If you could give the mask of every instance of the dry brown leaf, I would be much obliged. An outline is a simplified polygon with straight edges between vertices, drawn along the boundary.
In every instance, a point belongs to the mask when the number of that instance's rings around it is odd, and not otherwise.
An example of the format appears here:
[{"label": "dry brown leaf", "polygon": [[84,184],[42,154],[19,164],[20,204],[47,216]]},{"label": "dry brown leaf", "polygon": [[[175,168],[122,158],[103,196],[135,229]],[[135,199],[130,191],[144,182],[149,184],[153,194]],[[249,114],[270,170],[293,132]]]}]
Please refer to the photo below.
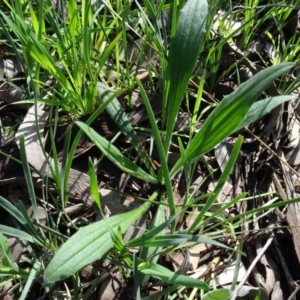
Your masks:
[{"label": "dry brown leaf", "polygon": [[190,262],[192,271],[196,270],[198,267],[198,266],[200,259],[200,253],[205,250],[207,249],[207,247],[206,245],[202,243],[199,243],[195,245],[194,246],[189,248],[190,256]]},{"label": "dry brown leaf", "polygon": [[[217,197],[216,202],[216,203],[221,204],[224,202],[228,202],[232,200],[234,198],[233,193],[233,185],[226,181],[221,191]],[[208,193],[213,193],[218,182],[219,181],[214,180],[210,182],[208,189]],[[213,205],[215,206],[211,206],[210,212],[215,212],[220,209],[220,205]],[[225,213],[228,213],[228,210],[225,210]]]},{"label": "dry brown leaf", "polygon": [[178,251],[171,251],[171,252],[167,254],[167,260],[171,261],[173,268],[174,272],[178,274],[185,274],[189,271],[191,267],[190,260],[190,253],[188,248],[184,248]]},{"label": "dry brown leaf", "polygon": [[110,277],[108,277],[102,282],[98,293],[98,300],[114,300],[119,298],[117,294],[121,287],[118,283],[118,282],[113,279]]},{"label": "dry brown leaf", "polygon": [[25,249],[25,245],[21,239],[13,237],[11,237],[7,239],[8,244],[10,248],[12,256],[12,261],[15,262],[19,262],[22,254]]}]

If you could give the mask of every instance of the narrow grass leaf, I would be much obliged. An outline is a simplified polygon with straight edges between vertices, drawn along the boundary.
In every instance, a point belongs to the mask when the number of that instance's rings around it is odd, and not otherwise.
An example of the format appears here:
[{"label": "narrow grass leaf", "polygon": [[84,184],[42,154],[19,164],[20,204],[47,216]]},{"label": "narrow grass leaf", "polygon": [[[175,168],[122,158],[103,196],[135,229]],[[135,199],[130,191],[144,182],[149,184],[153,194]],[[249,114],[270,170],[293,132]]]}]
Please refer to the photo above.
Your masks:
[{"label": "narrow grass leaf", "polygon": [[[151,126],[151,130],[154,137],[155,142],[158,154],[160,159],[161,167],[162,172],[159,172],[158,181],[164,181],[168,197],[168,203],[170,210],[170,215],[175,215],[175,203],[172,182],[171,184],[171,179],[168,165],[167,161],[168,161],[166,154],[165,154],[163,145],[159,130],[156,121],[153,110],[150,103],[149,99],[143,86],[139,79],[136,79],[144,102],[147,113]],[[171,232],[175,231],[175,220],[171,225]]]},{"label": "narrow grass leaf", "polygon": [[[292,63],[283,63],[278,65],[270,67],[260,72],[244,83],[240,85],[238,89],[228,96],[224,98],[220,104],[214,110],[209,116],[199,131],[193,139],[186,150],[186,159],[191,160],[196,158],[212,149],[226,137],[233,132],[243,121],[251,106],[257,98],[275,79],[289,70],[295,65]],[[171,171],[172,177],[182,167],[185,162],[185,160],[181,157]]]},{"label": "narrow grass leaf", "polygon": [[165,283],[169,284],[182,286],[194,288],[198,288],[204,290],[208,290],[209,286],[204,282],[184,275],[178,275],[166,268],[157,264],[152,263],[148,262],[144,262],[139,265],[139,270],[143,273],[147,275],[151,276],[164,282]]},{"label": "narrow grass leaf", "polygon": [[[154,176],[154,171],[147,154],[143,148],[142,148],[138,138],[124,110],[121,106],[117,98],[113,98],[113,100],[107,105],[106,110],[113,120],[118,127],[138,153],[148,170]],[[111,97],[112,93],[107,86],[100,82],[97,82],[97,90],[102,101],[104,103]]]},{"label": "narrow grass leaf", "polygon": [[207,6],[207,0],[188,0],[180,13],[176,31],[174,38],[171,40],[167,72],[169,77],[170,83],[168,107],[167,130],[166,129],[165,153],[167,153],[172,135],[176,117],[183,97],[185,92],[193,70],[195,66],[201,46],[204,40],[206,26]]},{"label": "narrow grass leaf", "polygon": [[227,221],[233,224],[236,220],[243,220],[243,218],[248,218],[253,216],[254,214],[259,213],[259,216],[262,216],[264,212],[270,212],[272,209],[283,206],[287,206],[294,203],[300,202],[300,198],[295,198],[293,199],[288,200],[284,201],[281,201],[265,205],[253,209],[235,216],[227,219]]},{"label": "narrow grass leaf", "polygon": [[30,242],[34,242],[34,238],[32,236],[25,232],[18,229],[3,225],[0,225],[0,232],[3,234],[11,236],[20,238],[24,240],[26,240]]},{"label": "narrow grass leaf", "polygon": [[0,234],[0,241],[1,259],[1,265],[4,266],[8,267],[12,267],[12,257],[10,248],[8,244],[7,240],[1,232]]},{"label": "narrow grass leaf", "polygon": [[138,268],[138,260],[136,256],[136,253],[133,253],[133,274],[134,286],[135,296],[136,300],[141,300],[141,288],[139,275]]},{"label": "narrow grass leaf", "polygon": [[102,217],[104,217],[103,215],[101,203],[99,190],[98,185],[97,178],[94,166],[92,161],[90,157],[89,156],[88,165],[89,165],[90,183],[91,193],[96,204],[98,208],[102,215]]},{"label": "narrow grass leaf", "polygon": [[178,213],[170,217],[169,219],[150,230],[144,234],[126,243],[128,244],[125,244],[129,247],[133,247],[142,246],[145,242],[146,241],[150,240],[156,236],[168,227],[176,218],[179,214],[179,211]]},{"label": "narrow grass leaf", "polygon": [[[241,266],[242,261],[242,257],[240,252],[238,252],[236,256],[236,258],[234,272],[231,285],[231,291],[234,291],[239,281],[240,266]],[[243,239],[240,239],[242,240],[238,243],[238,247],[240,251],[243,251]]]},{"label": "narrow grass leaf", "polygon": [[[83,133],[82,130],[80,130],[73,139],[73,141],[70,149],[69,150],[67,163],[65,169],[65,173],[66,171],[65,177],[68,178],[70,171],[74,155],[75,155],[76,148]],[[108,105],[113,98],[114,95],[112,95],[112,97],[106,101],[103,105],[99,106],[95,112],[88,118],[85,123],[86,125],[90,125],[104,110],[106,106],[107,105]]]},{"label": "narrow grass leaf", "polygon": [[292,99],[296,98],[296,96],[288,95],[283,95],[285,96],[280,96],[268,98],[254,103],[250,108],[245,118],[241,124],[236,128],[235,132],[245,127],[258,120],[267,114],[271,112],[274,108],[283,103]]},{"label": "narrow grass leaf", "polygon": [[144,241],[140,244],[134,246],[151,247],[165,247],[183,244],[184,243],[202,243],[214,245],[218,247],[223,248],[230,250],[232,250],[231,248],[223,244],[212,239],[201,236],[185,234],[168,234],[170,235],[161,236],[157,236],[150,240],[146,240]]},{"label": "narrow grass leaf", "polygon": [[32,179],[31,173],[28,162],[26,154],[25,145],[24,135],[21,135],[20,138],[20,153],[23,169],[27,185],[28,193],[29,191],[30,198],[32,205],[36,221],[37,219],[38,221],[37,205],[35,193],[35,191]]},{"label": "narrow grass leaf", "polygon": [[[59,181],[61,185],[60,188],[61,195],[61,199],[65,199],[65,191],[67,190],[68,182],[68,178],[65,174],[69,174],[69,170],[66,171],[66,166],[68,166],[67,162],[69,158],[69,153],[71,137],[71,126],[68,126],[66,133],[64,144],[62,161],[61,166],[60,172],[55,172],[56,174],[60,174],[60,179]],[[55,166],[58,166],[57,155],[57,154],[53,156]],[[52,145],[56,145],[54,139]],[[66,205],[66,199],[63,204]],[[55,153],[56,151],[55,146],[53,149],[55,149]]]},{"label": "narrow grass leaf", "polygon": [[118,148],[102,137],[95,131],[84,123],[77,121],[76,123],[79,127],[91,140],[101,151],[104,155],[123,171],[135,177],[143,180],[149,182],[156,184],[158,182],[156,178],[147,173],[137,165],[130,160],[122,154]]},{"label": "narrow grass leaf", "polygon": [[20,211],[10,202],[1,196],[0,197],[0,206],[4,209],[10,214],[18,221],[22,224],[26,224],[27,222],[26,220]]},{"label": "narrow grass leaf", "polygon": [[123,234],[134,221],[150,207],[151,201],[134,210],[129,212],[111,217],[105,220],[100,221],[82,228],[76,233],[65,243],[62,246],[58,251],[46,269],[44,276],[45,282],[52,282],[60,280],[70,276],[85,266],[99,259],[108,251],[113,247],[113,243],[111,239],[110,233],[107,229],[106,224],[107,222],[115,231],[120,227]]},{"label": "narrow grass leaf", "polygon": [[22,291],[22,293],[19,299],[19,300],[23,300],[28,299],[27,297],[30,290],[30,289],[34,283],[36,275],[40,270],[41,264],[41,262],[37,260],[36,260],[32,268],[26,281],[26,283]]},{"label": "narrow grass leaf", "polygon": [[[1,266],[0,269],[0,277],[4,277],[13,275],[24,276],[28,276],[28,269],[25,270],[20,268],[16,269],[15,269],[11,267]],[[1,286],[3,282],[2,280],[1,284]]]},{"label": "narrow grass leaf", "polygon": [[[240,201],[241,201],[246,197],[247,193],[248,192],[244,192],[242,193],[227,203],[223,204],[221,208],[211,214],[211,216],[207,217],[204,219],[202,225],[207,224],[211,222],[211,220],[220,216],[222,216],[222,215],[225,211],[231,207],[235,207],[233,206]],[[216,225],[212,225],[216,227],[219,225],[214,224]],[[213,228],[212,226],[211,228]]]},{"label": "narrow grass leaf", "polygon": [[188,230],[189,233],[193,232],[194,229],[201,223],[202,219],[206,213],[211,207],[215,201],[221,191],[229,176],[231,172],[238,157],[243,141],[243,137],[239,136],[233,148],[231,153],[227,164],[219,179],[217,184],[213,192],[213,195],[210,196],[201,210],[199,214],[193,223]]},{"label": "narrow grass leaf", "polygon": [[[141,261],[145,261],[149,262],[156,263],[159,258],[159,253],[161,252],[162,248],[163,247],[142,247],[140,251],[139,257]],[[165,206],[163,205],[159,205],[159,206],[153,220],[152,221],[149,227],[149,230],[157,228],[159,226],[164,223],[165,219]],[[139,276],[139,283],[141,286],[145,286],[149,279],[149,278],[150,277],[143,274]],[[165,227],[162,231],[158,232],[155,236],[160,235],[165,235]]]}]

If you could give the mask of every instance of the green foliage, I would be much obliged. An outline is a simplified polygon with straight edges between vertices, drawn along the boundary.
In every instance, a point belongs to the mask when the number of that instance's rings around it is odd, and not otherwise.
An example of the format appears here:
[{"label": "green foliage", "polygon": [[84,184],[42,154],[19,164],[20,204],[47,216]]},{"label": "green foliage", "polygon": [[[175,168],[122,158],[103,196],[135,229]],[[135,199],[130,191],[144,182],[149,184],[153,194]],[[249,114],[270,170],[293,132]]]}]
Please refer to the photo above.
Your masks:
[{"label": "green foliage", "polygon": [[225,289],[217,289],[219,290],[215,290],[211,291],[204,295],[203,300],[216,300],[214,299],[222,300],[226,300],[231,298],[231,292],[229,290]]},{"label": "green foliage", "polygon": [[[188,1],[180,12],[180,14],[174,38],[171,41],[167,67],[166,73],[164,79],[164,95],[167,95],[166,108],[163,112],[168,112],[165,141],[164,145],[165,155],[168,152],[173,131],[174,124],[184,95],[199,53],[204,42],[207,13],[207,5],[206,1]],[[164,114],[162,117],[164,123]]]},{"label": "green foliage", "polygon": [[150,203],[146,203],[146,204],[137,209],[130,212],[119,215],[113,216],[105,220],[100,221],[82,228],[65,243],[62,246],[51,261],[46,270],[44,276],[46,282],[51,282],[63,279],[70,276],[88,264],[100,258],[112,248],[113,244],[107,224],[115,230],[119,227],[121,228],[121,232],[124,233],[135,220],[145,211],[149,208]]},{"label": "green foliage", "polygon": [[144,262],[139,265],[139,270],[143,273],[147,275],[149,275],[162,281],[163,282],[173,285],[182,285],[188,287],[193,287],[205,290],[209,290],[209,286],[205,283],[197,279],[182,275],[178,275],[172,272],[166,268],[156,264],[148,262]]},{"label": "green foliage", "polygon": [[[98,74],[102,72],[107,61],[122,36],[122,32],[118,33],[112,40],[107,40],[112,30],[106,19],[101,17],[99,10],[94,13],[90,1],[82,1],[80,10],[75,0],[69,1],[66,19],[61,23],[50,1],[46,1],[49,6],[44,5],[43,1],[39,5],[38,17],[32,4],[28,3],[27,9],[12,9],[10,18],[4,12],[0,12],[3,19],[16,36],[24,51],[23,68],[27,70],[32,88],[38,99],[45,87],[41,82],[51,76],[56,80],[56,96],[59,100],[61,109],[76,116],[93,112],[98,103],[96,85],[98,78]],[[16,49],[18,45],[14,43],[14,38],[7,30],[6,32]],[[45,20],[51,25],[45,32]],[[31,17],[32,23],[27,22],[26,18],[27,14]],[[116,19],[112,19],[112,24],[116,23]],[[43,79],[39,77],[44,74]],[[109,43],[108,47],[104,46]]]},{"label": "green foliage", "polygon": [[[159,293],[145,298],[148,300],[166,296],[182,288],[195,288],[203,299],[228,299],[232,296],[230,290],[222,289],[210,291],[207,282],[174,273],[158,263],[159,257],[173,250],[201,243],[209,244],[232,251],[239,259],[243,253],[221,243],[218,238],[230,236],[235,238],[238,230],[254,216],[261,218],[276,207],[295,203],[300,199],[278,202],[278,197],[271,198],[265,205],[230,218],[224,217],[224,212],[238,202],[252,200],[242,193],[216,209],[211,211],[238,158],[243,141],[241,135],[237,138],[234,148],[213,192],[196,198],[189,190],[194,171],[199,161],[205,162],[204,154],[213,149],[228,136],[240,130],[266,115],[275,107],[291,99],[291,96],[279,96],[256,101],[272,82],[286,73],[295,65],[288,62],[297,54],[299,41],[294,37],[286,45],[270,33],[266,33],[277,52],[270,66],[242,84],[218,104],[204,106],[203,90],[208,82],[212,90],[221,77],[243,62],[242,58],[219,75],[220,62],[226,44],[236,42],[231,27],[241,10],[234,11],[226,1],[210,1],[210,7],[205,0],[174,1],[170,4],[146,0],[133,9],[129,1],[102,2],[99,7],[86,0],[81,1],[81,5],[75,0],[70,0],[63,15],[56,12],[49,1],[4,1],[6,6],[11,12],[0,11],[2,28],[23,65],[29,87],[30,98],[35,105],[39,102],[51,107],[51,121],[57,126],[59,112],[63,111],[73,117],[89,113],[93,113],[86,122],[76,122],[80,130],[72,142],[70,129],[65,139],[61,169],[59,165],[55,145],[55,130],[50,130],[54,166],[53,175],[61,201],[57,220],[53,220],[49,214],[46,227],[28,216],[24,204],[20,202],[15,206],[0,196],[0,206],[12,215],[25,228],[19,229],[1,225],[0,233],[22,238],[32,245],[46,249],[46,253],[37,259],[34,251],[30,252],[30,270],[24,270],[11,262],[11,254],[4,237],[0,234],[0,246],[2,254],[2,264],[0,274],[13,280],[17,274],[22,277],[21,299],[25,299],[36,278],[42,276],[49,287],[54,282],[69,277],[80,286],[78,271],[86,265],[105,257],[121,269],[129,269],[134,280],[137,300],[141,297],[140,289],[151,277],[170,285]],[[65,192],[68,184],[68,177],[77,144],[83,132],[105,156],[125,173],[154,186],[155,190],[145,204],[130,212],[110,217],[78,229],[78,225],[64,213],[68,198]],[[141,128],[149,134],[150,143],[159,160],[160,168],[153,166],[150,153],[142,146],[137,133],[138,128],[133,127],[121,103],[121,95],[130,94],[137,86],[139,90],[147,113],[150,128]],[[273,18],[281,25],[291,12],[291,7],[282,7],[279,11],[274,4],[260,8],[268,12],[262,18],[257,1],[248,0],[242,13],[245,19],[242,28],[244,36],[242,50],[248,49],[257,31],[264,22]],[[132,146],[137,157],[112,143],[89,126],[105,109],[106,111]],[[196,101],[192,114],[189,135],[174,133],[175,121],[185,102],[192,94],[188,87],[191,79],[196,80],[194,94]],[[159,205],[146,233],[127,242],[123,242],[122,235],[153,203]],[[154,67],[150,61],[147,66],[148,82],[138,79],[138,69],[130,71],[144,59],[147,47],[156,50],[159,58],[159,66]],[[37,200],[29,166],[24,149],[24,139],[21,137],[21,155],[30,200],[37,218]],[[102,216],[101,197],[98,192],[98,184],[92,160],[88,159],[91,181],[91,192]],[[183,174],[186,185],[186,193],[183,205],[176,205],[174,189],[178,174]],[[178,220],[182,221],[186,213],[199,206],[199,214],[190,227],[179,231],[175,225]],[[211,27],[216,13],[225,5],[229,13],[218,20],[220,29],[218,38],[211,42]],[[154,113],[149,96],[157,87],[162,90],[161,116],[157,117]],[[130,43],[141,35],[136,61],[130,61],[128,53]],[[67,220],[76,232],[70,237],[60,232],[59,225]],[[172,143],[178,148],[179,159],[174,164],[170,164],[170,151]],[[282,91],[290,92],[299,85],[296,81],[289,85],[282,79]],[[131,247],[139,247],[139,255],[131,255]],[[169,210],[171,217],[165,221],[166,206]],[[198,130],[199,119],[207,115]],[[49,99],[41,99],[47,90]],[[206,81],[207,68],[212,73]],[[173,15],[167,17],[169,8]]]},{"label": "green foliage", "polygon": [[[236,129],[246,116],[250,108],[259,95],[279,76],[285,73],[293,67],[293,63],[285,63],[265,69],[240,86],[237,90],[225,98],[209,116],[200,130],[191,141],[186,150],[186,160],[192,160],[209,151]],[[183,166],[184,161],[181,157],[171,171],[172,176]]]},{"label": "green foliage", "polygon": [[[242,85],[233,93],[224,99],[210,115],[200,130],[192,139],[179,160],[169,174],[167,165],[163,170],[163,176],[157,179],[146,173],[133,162],[128,159],[114,146],[86,125],[80,122],[76,123],[106,156],[120,168],[127,173],[146,181],[155,183],[159,180],[168,187],[168,178],[172,178],[188,161],[192,161],[213,148],[227,136],[234,131],[244,119],[255,100],[272,81],[290,69],[294,64],[288,63],[271,67],[261,72]],[[63,245],[50,264],[46,271],[46,278],[50,281],[60,279],[72,274],[86,264],[91,262],[108,251],[113,244],[112,242],[103,245],[103,232],[99,233],[100,227],[105,228],[103,220],[100,225],[91,224],[70,238],[68,242]],[[193,63],[187,64],[189,69],[181,68],[176,69],[176,76],[172,80],[178,84],[170,84],[170,99],[175,99],[177,103],[172,103],[172,109],[178,112],[182,97],[189,79],[184,79],[182,85],[178,85],[180,78],[189,78],[195,63],[199,48],[203,40],[204,35],[200,34],[204,29],[205,14],[201,15],[202,22],[198,22],[197,28],[199,32],[197,52],[194,46],[194,36],[190,35],[185,27],[178,25],[175,36],[176,46],[173,51],[180,52],[181,58],[189,56],[189,47],[193,44],[194,58]],[[225,171],[220,179],[213,196],[211,196],[192,227],[188,231],[193,232],[215,200],[228,177],[238,155],[243,139],[239,139],[232,153]],[[122,111],[116,98],[106,107],[114,120],[130,140],[136,145],[137,140],[126,116]],[[162,236],[154,237],[149,230],[151,238],[143,237],[143,247],[167,247],[171,245],[178,245],[193,239],[187,235],[179,236]],[[180,15],[179,24],[187,20],[192,27],[192,31],[196,30],[192,25],[199,16],[192,12],[199,6],[204,11],[205,4],[200,1],[189,1]],[[162,163],[167,161],[167,154],[162,148],[161,139],[152,110],[144,93],[144,100],[155,137],[155,142],[161,156]],[[128,215],[119,215],[119,222],[110,224],[115,231],[124,222]],[[170,208],[174,207],[172,187],[170,183],[168,192]],[[173,132],[173,125],[168,125],[166,133],[166,146]],[[175,72],[171,66],[179,57],[170,55],[170,71]],[[72,255],[65,253],[72,243]],[[84,253],[89,252],[88,259],[83,259]],[[102,94],[106,92],[100,84]],[[92,255],[97,250],[102,252],[97,252],[97,256]],[[170,117],[168,124],[172,121],[174,117]],[[77,253],[82,253],[81,257],[74,254]],[[132,222],[138,215],[134,214]],[[217,242],[208,241],[213,244]],[[168,150],[168,146],[163,149]]]}]

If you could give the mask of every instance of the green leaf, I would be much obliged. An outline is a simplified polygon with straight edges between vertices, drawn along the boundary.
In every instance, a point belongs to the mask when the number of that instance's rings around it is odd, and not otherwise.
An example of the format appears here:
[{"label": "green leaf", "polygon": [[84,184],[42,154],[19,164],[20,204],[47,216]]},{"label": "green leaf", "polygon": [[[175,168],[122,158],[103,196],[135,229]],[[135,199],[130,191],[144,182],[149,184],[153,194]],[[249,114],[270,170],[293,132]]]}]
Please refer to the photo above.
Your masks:
[{"label": "green leaf", "polygon": [[1,232],[0,235],[0,241],[1,259],[1,266],[10,267],[12,266],[12,257],[10,248],[8,244],[7,240]]},{"label": "green leaf", "polygon": [[20,295],[19,300],[23,300],[28,299],[28,294],[30,289],[34,283],[37,276],[37,273],[40,273],[40,271],[42,263],[38,260],[36,260],[33,266],[30,271],[29,275],[27,279],[24,287],[23,288],[21,296]]},{"label": "green leaf", "polygon": [[231,291],[227,289],[217,289],[219,290],[214,290],[207,293],[203,296],[203,300],[226,300],[231,298]]},{"label": "green leaf", "polygon": [[[244,83],[240,85],[238,89],[228,96],[224,98],[220,104],[214,110],[209,116],[199,131],[193,139],[186,150],[186,159],[191,160],[200,156],[212,149],[225,138],[233,132],[235,131],[242,122],[247,114],[250,108],[259,95],[278,77],[291,69],[295,65],[292,63],[283,63],[278,65],[270,67],[260,72]],[[171,171],[171,177],[184,165],[185,161],[186,160],[181,157]]]},{"label": "green leaf", "polygon": [[[160,160],[162,172],[158,172],[158,180],[161,182],[163,178],[166,187],[168,203],[170,210],[171,215],[175,215],[175,203],[173,190],[173,186],[171,180],[168,164],[167,154],[165,153],[161,137],[160,132],[158,128],[150,102],[145,90],[141,82],[137,78],[138,87],[139,85],[141,95],[143,99],[151,127],[151,131],[154,137],[158,154]],[[171,231],[175,231],[175,222],[173,222],[171,226]]]},{"label": "green leaf", "polygon": [[144,234],[126,243],[128,244],[125,244],[129,247],[143,246],[145,242],[146,241],[150,240],[161,233],[166,228],[174,221],[179,214],[179,211],[178,213],[170,217],[169,219],[153,228]]},{"label": "green leaf", "polygon": [[82,130],[101,151],[104,155],[123,171],[133,176],[148,182],[156,184],[158,182],[156,178],[147,173],[137,165],[130,160],[121,153],[120,150],[104,138],[100,136],[100,135],[87,125],[81,122],[77,121],[76,123]]},{"label": "green leaf", "polygon": [[[107,105],[106,110],[112,119],[122,132],[128,140],[134,147],[143,161],[149,172],[153,175],[154,173],[153,169],[146,153],[142,148],[138,138],[124,110],[120,104],[117,98],[114,97],[112,101]],[[109,99],[113,93],[112,93],[104,83],[98,82],[97,85],[97,90],[103,103]]]},{"label": "green leaf", "polygon": [[158,279],[166,283],[174,285],[187,286],[185,287],[197,288],[205,290],[209,290],[209,286],[204,282],[184,275],[178,275],[166,268],[157,264],[148,262],[144,262],[139,265],[139,271],[140,271],[146,275],[148,275]]},{"label": "green leaf", "polygon": [[17,220],[22,224],[26,224],[27,222],[26,220],[20,211],[10,202],[1,196],[0,197],[0,206],[4,209],[10,214]]},{"label": "green leaf", "polygon": [[46,269],[44,276],[45,281],[48,282],[58,281],[70,276],[85,266],[99,259],[114,246],[111,238],[110,233],[106,226],[107,222],[115,231],[120,227],[123,234],[135,220],[148,209],[151,204],[150,200],[149,202],[130,212],[118,215],[100,221],[82,228],[76,233],[65,243],[62,246],[58,251]]},{"label": "green leaf", "polygon": [[241,147],[243,142],[243,140],[242,136],[239,136],[233,148],[231,153],[227,164],[221,175],[215,188],[212,195],[208,198],[204,205],[199,214],[196,218],[192,225],[188,228],[188,232],[190,233],[201,224],[201,222],[203,218],[206,213],[210,209],[217,198],[228,178],[232,170],[240,152]]},{"label": "green leaf", "polygon": [[278,106],[279,105],[294,98],[296,98],[296,96],[288,95],[283,95],[285,96],[280,96],[268,98],[254,103],[249,110],[243,122],[237,127],[235,131],[237,131],[245,127],[258,120],[267,114],[271,112],[271,110]]},{"label": "green leaf", "polygon": [[207,1],[203,0],[189,0],[180,12],[178,23],[175,36],[171,41],[168,65],[168,74],[170,82],[170,87],[168,107],[168,112],[165,148],[165,152],[167,153],[172,135],[174,124],[181,102],[186,90],[191,75],[196,63],[201,46],[204,40],[206,26],[207,6],[208,8]]},{"label": "green leaf", "polygon": [[20,153],[22,164],[23,169],[26,181],[27,187],[32,205],[34,214],[36,220],[39,220],[37,210],[37,205],[35,191],[32,178],[30,169],[29,164],[27,158],[25,146],[25,138],[23,133],[20,137]]},{"label": "green leaf", "polygon": [[0,225],[0,232],[6,235],[7,235],[20,238],[24,240],[26,240],[30,242],[34,243],[35,241],[33,237],[27,233],[18,229],[3,225]]},{"label": "green leaf", "polygon": [[158,236],[157,236],[151,239],[139,240],[139,242],[137,242],[131,243],[131,246],[138,247],[136,246],[151,247],[160,247],[177,246],[181,244],[189,242],[194,243],[202,243],[214,245],[221,248],[225,248],[229,250],[233,250],[230,248],[223,244],[212,239],[201,236],[185,234],[168,234],[170,235]]},{"label": "green leaf", "polygon": [[[139,257],[141,261],[145,261],[149,262],[156,263],[159,258],[160,255],[159,255],[162,250],[162,247],[141,247]],[[152,230],[156,228],[165,223],[165,207],[162,203],[158,208],[154,217],[154,218],[150,224],[149,229],[150,230]],[[149,279],[149,276],[141,275],[139,277],[139,282],[141,286],[145,286],[145,285]],[[158,235],[165,235],[165,228],[167,228],[166,224],[162,231],[161,231],[156,234]]]}]

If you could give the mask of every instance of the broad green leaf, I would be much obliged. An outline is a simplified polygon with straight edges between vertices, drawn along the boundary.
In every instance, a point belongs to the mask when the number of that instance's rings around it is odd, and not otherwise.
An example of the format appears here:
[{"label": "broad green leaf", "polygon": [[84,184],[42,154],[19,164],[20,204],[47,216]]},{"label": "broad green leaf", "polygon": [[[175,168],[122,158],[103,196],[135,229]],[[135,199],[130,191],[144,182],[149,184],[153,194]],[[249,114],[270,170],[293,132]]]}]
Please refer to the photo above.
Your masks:
[{"label": "broad green leaf", "polygon": [[110,217],[82,228],[76,233],[65,243],[62,246],[58,251],[46,269],[44,276],[45,282],[52,282],[60,280],[70,276],[85,266],[99,259],[114,246],[111,238],[110,233],[106,226],[107,222],[115,231],[120,227],[123,234],[135,220],[148,209],[151,204],[150,200],[149,202],[134,210],[127,213],[122,214]]},{"label": "broad green leaf", "polygon": [[187,86],[196,63],[201,46],[204,40],[206,26],[207,6],[207,0],[188,0],[180,12],[178,23],[175,36],[171,41],[168,64],[168,74],[170,82],[168,108],[167,125],[165,147],[165,152],[167,153],[172,135],[176,117],[183,97],[186,91]]},{"label": "broad green leaf", "polygon": [[[283,63],[278,65],[270,67],[260,72],[244,83],[240,85],[238,89],[228,96],[224,98],[220,104],[214,110],[209,116],[199,131],[195,136],[189,145],[186,150],[186,159],[191,160],[196,158],[212,149],[226,137],[236,130],[237,127],[242,123],[250,108],[259,95],[277,78],[292,68],[295,64],[291,63]],[[172,176],[182,167],[185,162],[185,160],[181,157],[171,171]]]},{"label": "broad green leaf", "polygon": [[231,298],[231,291],[227,289],[216,289],[218,290],[214,290],[207,293],[203,296],[203,300],[227,300]]},{"label": "broad green leaf", "polygon": [[79,127],[91,140],[101,151],[104,155],[123,171],[133,176],[143,180],[149,182],[156,184],[158,182],[156,178],[147,173],[137,165],[130,160],[122,154],[118,148],[109,142],[109,141],[102,137],[95,131],[87,125],[81,122],[77,121],[76,123]]},{"label": "broad green leaf", "polygon": [[151,276],[160,280],[166,283],[174,285],[187,286],[185,287],[197,288],[205,290],[209,290],[209,286],[204,282],[184,275],[178,275],[175,273],[164,267],[154,263],[146,262],[142,262],[144,263],[139,264],[139,271],[140,271],[145,274]]},{"label": "broad green leaf", "polygon": [[281,104],[294,98],[296,98],[296,96],[288,95],[283,95],[285,96],[280,96],[268,98],[254,103],[250,108],[245,118],[241,124],[239,125],[235,131],[237,131],[245,127],[258,120],[264,116],[269,113],[276,107]]}]

